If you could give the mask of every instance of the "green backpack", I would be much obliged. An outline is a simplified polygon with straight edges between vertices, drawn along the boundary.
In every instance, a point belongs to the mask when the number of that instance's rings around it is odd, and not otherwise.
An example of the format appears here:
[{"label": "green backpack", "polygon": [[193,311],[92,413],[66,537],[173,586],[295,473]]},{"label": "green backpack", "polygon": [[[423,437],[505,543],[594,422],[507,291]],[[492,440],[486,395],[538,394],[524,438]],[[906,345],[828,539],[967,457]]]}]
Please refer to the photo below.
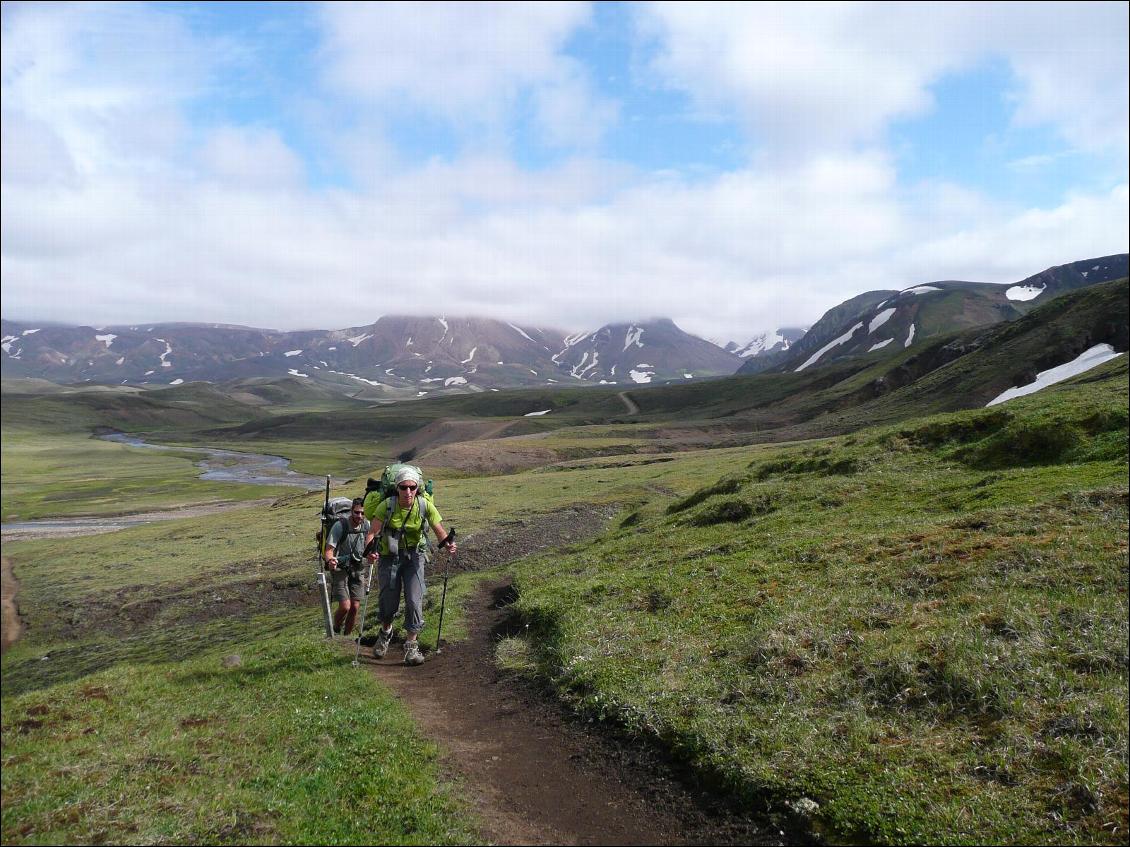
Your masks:
[{"label": "green backpack", "polygon": [[[367,501],[370,495],[375,495],[378,501],[396,495],[395,478],[402,469],[410,469],[416,472],[420,479],[423,479],[423,474],[420,468],[414,465],[402,463],[396,463],[385,467],[379,479],[368,478],[363,498]],[[433,495],[433,481],[429,479],[424,483],[422,492],[431,499]]]},{"label": "green backpack", "polygon": [[[388,513],[392,514],[397,495],[395,479],[398,473],[405,468],[415,471],[419,478],[423,480],[423,473],[418,466],[402,463],[396,463],[386,467],[378,479],[368,478],[364,496],[364,504],[367,515],[370,511],[370,504],[375,509],[381,500],[389,500]],[[427,520],[422,520],[420,547],[424,552],[430,562],[431,543],[428,537],[429,526]],[[433,500],[433,481],[429,479],[423,485],[419,495],[426,498],[429,502]]]}]

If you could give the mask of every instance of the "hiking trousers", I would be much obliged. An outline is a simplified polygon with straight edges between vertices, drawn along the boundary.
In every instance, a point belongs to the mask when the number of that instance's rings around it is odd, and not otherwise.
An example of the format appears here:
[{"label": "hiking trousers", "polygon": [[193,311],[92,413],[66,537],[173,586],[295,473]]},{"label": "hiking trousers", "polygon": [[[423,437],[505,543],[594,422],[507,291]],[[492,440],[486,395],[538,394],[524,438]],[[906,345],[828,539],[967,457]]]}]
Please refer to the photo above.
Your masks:
[{"label": "hiking trousers", "polygon": [[421,552],[413,551],[399,556],[381,555],[378,567],[379,609],[379,619],[385,626],[394,620],[403,593],[405,607],[404,619],[406,630],[410,633],[419,633],[424,628],[423,603],[426,588],[424,578],[424,557]]}]

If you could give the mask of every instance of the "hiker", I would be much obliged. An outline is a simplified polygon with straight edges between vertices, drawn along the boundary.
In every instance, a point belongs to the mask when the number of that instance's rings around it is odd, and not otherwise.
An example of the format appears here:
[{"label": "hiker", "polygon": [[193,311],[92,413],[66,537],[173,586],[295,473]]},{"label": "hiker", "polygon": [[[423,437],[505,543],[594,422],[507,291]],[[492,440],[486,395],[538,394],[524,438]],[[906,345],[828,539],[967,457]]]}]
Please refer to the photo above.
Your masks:
[{"label": "hiker", "polygon": [[457,547],[441,524],[442,519],[433,502],[420,491],[423,481],[418,471],[411,467],[402,467],[395,476],[395,496],[387,499],[368,498],[365,512],[371,523],[365,542],[366,549],[371,540],[379,537],[379,547],[368,556],[369,561],[376,561],[379,555],[378,578],[379,593],[378,614],[381,625],[373,650],[374,657],[384,658],[392,638],[392,625],[403,593],[405,604],[405,627],[407,631],[404,659],[406,665],[419,665],[425,661],[416,638],[424,626],[423,601],[425,594],[424,568],[425,558],[424,519],[434,531],[439,545],[447,544],[450,553],[454,553]]},{"label": "hiker", "polygon": [[353,498],[348,519],[336,521],[330,531],[325,552],[325,563],[332,574],[333,594],[339,605],[334,617],[334,630],[348,636],[353,629],[365,590],[363,583],[363,572],[365,565],[364,549],[370,525],[364,514],[363,498]]}]

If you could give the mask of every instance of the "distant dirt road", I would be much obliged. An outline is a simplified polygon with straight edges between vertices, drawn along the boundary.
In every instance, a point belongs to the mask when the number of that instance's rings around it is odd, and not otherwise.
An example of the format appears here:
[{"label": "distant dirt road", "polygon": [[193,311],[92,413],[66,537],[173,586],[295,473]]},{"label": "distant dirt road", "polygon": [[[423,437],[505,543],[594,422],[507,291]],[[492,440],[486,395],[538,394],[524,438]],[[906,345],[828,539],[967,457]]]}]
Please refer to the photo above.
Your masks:
[{"label": "distant dirt road", "polygon": [[617,395],[625,405],[627,410],[628,415],[634,415],[639,413],[639,406],[628,396],[627,392],[619,392]]}]

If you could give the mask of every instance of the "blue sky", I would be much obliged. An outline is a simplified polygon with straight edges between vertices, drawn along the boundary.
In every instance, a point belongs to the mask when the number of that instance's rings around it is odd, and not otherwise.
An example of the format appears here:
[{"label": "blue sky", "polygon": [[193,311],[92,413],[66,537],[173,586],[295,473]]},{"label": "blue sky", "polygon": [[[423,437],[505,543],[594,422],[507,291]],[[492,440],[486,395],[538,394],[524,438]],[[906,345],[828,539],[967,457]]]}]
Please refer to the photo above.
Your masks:
[{"label": "blue sky", "polygon": [[760,331],[815,321],[824,310],[861,291],[949,278],[1011,282],[1055,264],[1127,250],[1127,7],[1125,3],[1022,4],[599,4],[5,3],[3,7],[3,316],[94,324],[190,319],[292,329],[344,325],[341,314],[312,312],[312,287],[351,294],[354,327],[389,312],[478,314],[575,331],[618,320],[665,316],[706,338],[745,341]]}]

